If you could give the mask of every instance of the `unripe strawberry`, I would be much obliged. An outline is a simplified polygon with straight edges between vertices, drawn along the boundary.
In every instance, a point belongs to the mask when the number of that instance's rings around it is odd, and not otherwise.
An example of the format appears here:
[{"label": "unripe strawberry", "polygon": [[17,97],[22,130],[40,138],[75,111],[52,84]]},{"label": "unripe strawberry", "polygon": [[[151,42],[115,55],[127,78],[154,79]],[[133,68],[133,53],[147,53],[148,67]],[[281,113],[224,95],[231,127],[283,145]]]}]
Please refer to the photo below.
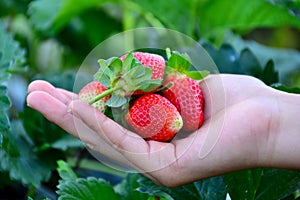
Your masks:
[{"label": "unripe strawberry", "polygon": [[177,132],[181,129],[183,124],[182,119],[179,113],[174,105],[169,101],[165,98],[158,94],[145,94],[134,101],[128,112],[125,117],[125,119],[129,126],[137,133],[144,138],[148,140],[153,140],[165,142],[173,139]]},{"label": "unripe strawberry", "polygon": [[[86,101],[88,104],[92,100],[97,96],[101,94],[108,89],[98,81],[92,81],[83,87],[80,91],[78,95],[79,97],[79,99]],[[108,95],[90,105],[96,108],[102,112],[105,112],[106,107],[105,103],[107,102],[110,97],[110,95]]]},{"label": "unripe strawberry", "polygon": [[183,121],[183,130],[188,131],[194,131],[201,127],[204,119],[204,110],[203,112],[204,104],[204,100],[203,96],[202,91],[198,82],[189,77],[184,74],[178,73],[171,73],[166,76],[166,80],[164,81],[164,85],[168,85],[168,84],[172,83],[172,86],[166,90],[162,92],[162,95],[168,99],[173,105],[175,105],[182,117]]}]

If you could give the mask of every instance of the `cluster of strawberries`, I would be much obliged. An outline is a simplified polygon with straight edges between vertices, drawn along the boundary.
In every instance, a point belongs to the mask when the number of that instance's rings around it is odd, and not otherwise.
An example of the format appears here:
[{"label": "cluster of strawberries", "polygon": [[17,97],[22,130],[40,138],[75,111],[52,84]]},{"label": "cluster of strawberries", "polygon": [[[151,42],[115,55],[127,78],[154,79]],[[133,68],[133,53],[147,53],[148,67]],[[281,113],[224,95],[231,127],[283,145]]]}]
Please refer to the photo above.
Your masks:
[{"label": "cluster of strawberries", "polygon": [[98,62],[100,66],[99,70],[94,76],[94,80],[83,87],[79,93],[79,98],[87,102],[102,112],[107,114],[113,108],[117,109],[119,114],[117,118],[122,122],[124,126],[129,128],[147,140],[154,140],[164,142],[171,141],[180,130],[191,132],[200,128],[204,119],[204,114],[203,110],[204,102],[202,91],[199,84],[199,80],[205,76],[208,72],[190,71],[191,63],[187,55],[182,54],[168,50],[167,55],[168,59],[166,61],[161,55],[144,52],[135,52],[124,55],[120,57],[114,57],[107,60],[100,59]]}]

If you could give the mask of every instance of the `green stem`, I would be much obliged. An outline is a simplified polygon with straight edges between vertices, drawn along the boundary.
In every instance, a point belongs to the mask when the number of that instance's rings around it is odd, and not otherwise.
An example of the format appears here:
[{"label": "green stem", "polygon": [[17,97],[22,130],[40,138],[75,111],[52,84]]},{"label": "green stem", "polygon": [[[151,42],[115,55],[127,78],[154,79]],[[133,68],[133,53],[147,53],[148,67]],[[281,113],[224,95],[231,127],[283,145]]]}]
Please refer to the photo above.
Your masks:
[{"label": "green stem", "polygon": [[[127,172],[121,171],[113,168],[101,163],[98,161],[92,160],[85,158],[84,158],[80,160],[77,167],[80,169],[83,169],[96,171],[105,173],[121,177],[125,178],[124,177],[126,176]],[[71,157],[69,157],[68,159],[67,157],[67,162],[71,167],[75,167],[77,164],[77,160]]]},{"label": "green stem", "polygon": [[111,88],[107,90],[96,96],[88,102],[90,105],[94,103],[108,95],[112,93],[116,90],[120,88],[121,87],[113,87],[115,88]]}]

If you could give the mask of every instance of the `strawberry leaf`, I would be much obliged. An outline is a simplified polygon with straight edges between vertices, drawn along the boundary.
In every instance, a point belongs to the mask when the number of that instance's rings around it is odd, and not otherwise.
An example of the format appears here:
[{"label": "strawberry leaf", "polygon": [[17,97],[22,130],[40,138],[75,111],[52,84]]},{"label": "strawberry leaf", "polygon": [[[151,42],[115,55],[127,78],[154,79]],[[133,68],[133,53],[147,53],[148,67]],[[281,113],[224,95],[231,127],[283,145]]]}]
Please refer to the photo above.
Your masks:
[{"label": "strawberry leaf", "polygon": [[148,194],[140,192],[136,189],[139,187],[138,178],[139,180],[140,176],[138,173],[128,173],[121,183],[120,183],[115,186],[114,187],[115,191],[122,196],[124,200],[131,200],[135,199],[142,200],[146,200],[155,199],[150,197]]},{"label": "strawberry leaf", "polygon": [[57,161],[58,166],[57,170],[59,174],[63,181],[72,181],[77,179],[78,178],[76,174],[67,163],[62,160],[58,160],[60,161]]},{"label": "strawberry leaf", "polygon": [[127,101],[127,98],[118,96],[119,95],[115,95],[113,94],[110,99],[106,102],[106,105],[110,107],[120,107],[127,103],[128,99]]},{"label": "strawberry leaf", "polygon": [[140,79],[138,80],[145,79],[150,79],[152,74],[152,70],[150,68],[146,68],[139,64],[129,70],[127,73],[125,73],[123,77],[124,79],[130,81],[128,80],[134,81]]},{"label": "strawberry leaf", "polygon": [[123,62],[123,72],[125,72],[125,73],[129,71],[131,70],[129,69],[132,69],[137,62],[137,61],[134,57],[132,53],[129,53],[126,57]]},{"label": "strawberry leaf", "polygon": [[186,75],[195,80],[201,80],[203,79],[210,74],[210,72],[206,70],[202,70],[204,71],[189,71],[185,72]]},{"label": "strawberry leaf", "polygon": [[120,195],[115,192],[111,184],[103,179],[98,179],[94,177],[89,177],[85,179],[83,178],[78,178],[73,170],[63,161],[58,161],[58,169],[59,174],[62,179],[59,182],[57,193],[60,200],[69,199],[95,200],[100,199],[106,200],[115,199],[121,199]]},{"label": "strawberry leaf", "polygon": [[117,57],[111,57],[113,58],[109,58],[107,61],[106,59],[106,65],[109,66],[110,70],[113,71],[114,76],[115,75],[119,74],[122,70],[122,66],[123,64],[121,60]]},{"label": "strawberry leaf", "polygon": [[166,53],[168,58],[167,67],[167,73],[179,73],[184,74],[195,80],[201,80],[209,74],[209,71],[205,70],[201,71],[189,71],[191,66],[191,62],[189,56],[186,54],[182,54],[178,52],[175,51],[171,52],[170,49],[166,49]]},{"label": "strawberry leaf", "polygon": [[143,81],[140,85],[139,83],[138,89],[145,92],[149,92],[154,90],[159,86],[161,85],[162,80],[158,79],[154,80],[149,80]]},{"label": "strawberry leaf", "polygon": [[113,74],[113,73],[114,72],[109,69],[107,63],[106,65],[106,60],[101,59],[99,60],[98,61],[98,62],[100,66],[99,71],[98,69],[98,73],[97,71],[94,76],[94,80],[96,80],[102,83],[104,86],[109,87],[109,86],[111,83],[111,78]]},{"label": "strawberry leaf", "polygon": [[184,73],[190,69],[191,65],[190,59],[188,55],[186,54],[181,54],[177,52],[172,52],[171,56],[170,56],[168,61],[167,64],[168,66],[173,68],[177,71],[181,73]]}]

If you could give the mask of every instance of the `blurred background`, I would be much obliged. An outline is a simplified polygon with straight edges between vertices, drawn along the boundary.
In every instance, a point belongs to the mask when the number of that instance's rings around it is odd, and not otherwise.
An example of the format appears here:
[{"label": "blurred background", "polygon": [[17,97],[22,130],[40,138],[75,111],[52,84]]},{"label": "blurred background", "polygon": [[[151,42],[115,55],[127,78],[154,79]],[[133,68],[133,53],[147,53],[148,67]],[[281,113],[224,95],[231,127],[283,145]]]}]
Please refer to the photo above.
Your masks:
[{"label": "blurred background", "polygon": [[[118,194],[113,198],[132,199],[154,199],[158,197],[164,199],[180,199],[177,191],[157,186],[140,175],[129,175],[106,166],[93,159],[80,141],[72,137],[34,111],[27,107],[25,102],[28,84],[35,79],[44,79],[59,87],[72,90],[76,72],[89,52],[105,39],[123,31],[141,27],[162,27],[178,31],[187,35],[200,43],[212,57],[221,73],[247,74],[258,78],[274,88],[299,94],[300,82],[300,0],[234,0],[230,1],[216,0],[158,0],[154,1],[140,0],[0,0],[0,7],[0,163],[0,199],[56,199],[59,195],[63,199],[75,199],[62,197],[77,187],[81,188],[91,183],[85,178],[85,182],[71,187],[69,183],[63,182],[64,178],[61,171],[74,172],[73,182],[81,177],[95,177],[108,181],[104,183],[98,180],[99,187],[110,187],[102,192]],[[294,199],[299,197],[300,176],[298,172],[257,169],[259,171],[246,171],[211,180],[215,185],[204,185],[200,182],[186,188],[219,188],[223,197],[227,196],[243,198],[246,193],[239,194],[231,185],[246,182],[255,175],[265,182],[243,186],[249,191],[254,191],[250,199]],[[210,199],[197,190],[191,189],[197,198]],[[274,192],[276,185],[270,184],[286,185]],[[58,160],[65,161],[57,171]],[[235,181],[231,177],[236,177]],[[56,186],[60,184],[60,189]]]}]

